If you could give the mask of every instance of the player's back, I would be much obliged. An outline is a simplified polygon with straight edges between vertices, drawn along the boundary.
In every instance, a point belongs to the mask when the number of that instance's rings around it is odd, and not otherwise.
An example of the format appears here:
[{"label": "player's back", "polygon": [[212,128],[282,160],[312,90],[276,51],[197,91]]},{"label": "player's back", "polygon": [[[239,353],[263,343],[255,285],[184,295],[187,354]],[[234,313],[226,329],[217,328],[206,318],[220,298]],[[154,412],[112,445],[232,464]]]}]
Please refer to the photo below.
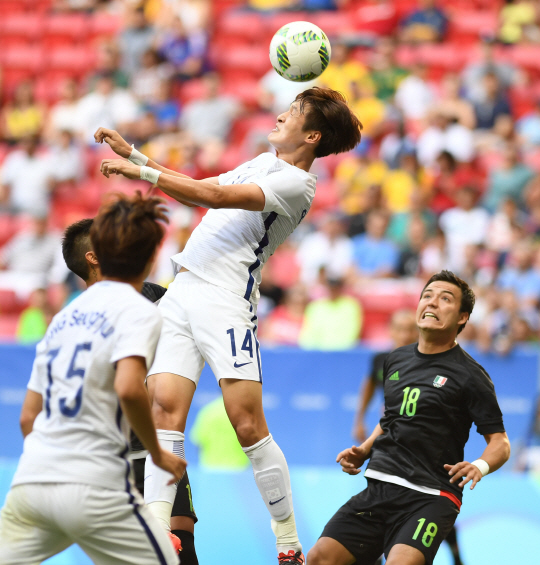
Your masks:
[{"label": "player's back", "polygon": [[141,356],[146,358],[147,367],[152,361],[161,326],[161,317],[156,307],[138,293],[131,285],[119,282],[103,281],[94,285],[55,316],[43,340],[38,345],[32,376],[43,395],[43,409],[36,419],[32,433],[25,440],[24,451],[13,484],[33,482],[74,482],[115,489],[122,488],[125,483],[127,443],[129,427],[122,413],[114,385],[116,362],[129,356]]}]

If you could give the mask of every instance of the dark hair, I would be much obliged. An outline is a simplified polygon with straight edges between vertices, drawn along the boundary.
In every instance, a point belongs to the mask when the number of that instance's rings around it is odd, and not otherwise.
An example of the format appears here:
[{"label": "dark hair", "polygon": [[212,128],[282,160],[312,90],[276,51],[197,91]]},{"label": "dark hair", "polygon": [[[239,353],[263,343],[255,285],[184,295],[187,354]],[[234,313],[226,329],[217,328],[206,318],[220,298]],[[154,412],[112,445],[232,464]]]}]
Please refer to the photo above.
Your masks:
[{"label": "dark hair", "polygon": [[300,111],[305,114],[305,119],[303,131],[313,130],[321,132],[321,139],[315,149],[315,157],[322,157],[332,154],[336,154],[352,150],[361,141],[361,131],[363,126],[358,118],[349,107],[343,94],[328,88],[313,87],[297,95],[295,101],[300,102]]},{"label": "dark hair", "polygon": [[77,275],[86,282],[90,276],[88,264],[85,257],[86,253],[91,250],[90,231],[93,223],[93,219],[84,219],[72,224],[66,228],[62,242],[62,254],[68,269]]},{"label": "dark hair", "polygon": [[168,223],[164,201],[156,197],[143,197],[139,190],[132,198],[122,194],[115,194],[110,202],[105,203],[100,209],[93,223],[90,234],[93,249],[99,262],[101,271],[104,276],[117,277],[124,280],[131,280],[141,275],[164,236],[165,231],[163,223]]},{"label": "dark hair", "polygon": [[[469,318],[473,310],[475,303],[475,295],[473,291],[465,281],[457,276],[452,272],[447,270],[443,270],[438,273],[434,274],[427,282],[422,290],[421,296],[422,296],[427,287],[432,283],[438,281],[450,283],[460,288],[462,294],[460,308],[460,313],[465,312],[469,314]],[[468,320],[460,326],[457,333],[459,334],[465,327]]]}]

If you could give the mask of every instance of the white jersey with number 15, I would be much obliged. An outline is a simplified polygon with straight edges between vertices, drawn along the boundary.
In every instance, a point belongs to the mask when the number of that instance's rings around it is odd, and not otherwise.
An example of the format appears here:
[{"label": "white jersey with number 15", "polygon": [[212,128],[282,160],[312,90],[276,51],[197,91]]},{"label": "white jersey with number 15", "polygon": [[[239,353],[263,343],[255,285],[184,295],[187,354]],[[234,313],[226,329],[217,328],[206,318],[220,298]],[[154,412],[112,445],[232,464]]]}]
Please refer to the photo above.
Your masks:
[{"label": "white jersey with number 15", "polygon": [[33,430],[26,438],[22,455],[13,481],[14,485],[28,483],[78,483],[119,490],[125,489],[128,467],[125,459],[129,438],[129,425],[122,413],[114,385],[116,364],[119,360],[133,356],[144,357],[147,367],[151,367],[161,328],[161,316],[156,307],[127,283],[104,281],[95,284],[72,302],[53,318],[45,337],[37,346],[37,353],[28,388],[43,395],[43,409],[36,419]]}]

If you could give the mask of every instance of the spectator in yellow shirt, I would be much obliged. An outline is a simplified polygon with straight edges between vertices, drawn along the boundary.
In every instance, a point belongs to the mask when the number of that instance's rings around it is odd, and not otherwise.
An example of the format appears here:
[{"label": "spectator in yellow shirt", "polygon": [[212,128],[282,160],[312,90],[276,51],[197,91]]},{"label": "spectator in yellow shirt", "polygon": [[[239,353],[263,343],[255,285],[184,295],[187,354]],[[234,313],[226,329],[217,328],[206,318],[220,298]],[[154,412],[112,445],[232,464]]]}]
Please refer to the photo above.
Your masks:
[{"label": "spectator in yellow shirt", "polygon": [[351,60],[349,47],[343,43],[336,43],[332,45],[332,55],[331,60],[326,70],[321,76],[319,80],[319,86],[328,87],[344,94],[347,100],[350,101],[354,99],[353,86],[354,83],[358,84],[362,82],[372,83],[367,69],[360,61]]}]

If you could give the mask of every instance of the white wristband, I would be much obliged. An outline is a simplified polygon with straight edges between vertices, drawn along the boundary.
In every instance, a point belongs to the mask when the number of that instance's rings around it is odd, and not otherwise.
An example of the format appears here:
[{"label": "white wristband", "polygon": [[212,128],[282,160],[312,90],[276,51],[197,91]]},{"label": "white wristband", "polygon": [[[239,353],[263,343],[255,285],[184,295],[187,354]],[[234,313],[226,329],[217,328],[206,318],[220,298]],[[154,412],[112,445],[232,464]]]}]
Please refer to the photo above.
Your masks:
[{"label": "white wristband", "polygon": [[161,176],[161,171],[159,171],[150,167],[145,166],[141,166],[140,171],[140,179],[148,181],[153,184],[157,184],[160,174]]},{"label": "white wristband", "polygon": [[128,161],[136,165],[140,166],[144,166],[148,163],[149,158],[140,152],[132,145],[132,151],[129,157],[128,156]]},{"label": "white wristband", "polygon": [[482,476],[486,476],[490,471],[490,468],[488,463],[482,459],[478,459],[474,461],[473,460],[472,465],[474,465],[479,469],[482,474]]}]

